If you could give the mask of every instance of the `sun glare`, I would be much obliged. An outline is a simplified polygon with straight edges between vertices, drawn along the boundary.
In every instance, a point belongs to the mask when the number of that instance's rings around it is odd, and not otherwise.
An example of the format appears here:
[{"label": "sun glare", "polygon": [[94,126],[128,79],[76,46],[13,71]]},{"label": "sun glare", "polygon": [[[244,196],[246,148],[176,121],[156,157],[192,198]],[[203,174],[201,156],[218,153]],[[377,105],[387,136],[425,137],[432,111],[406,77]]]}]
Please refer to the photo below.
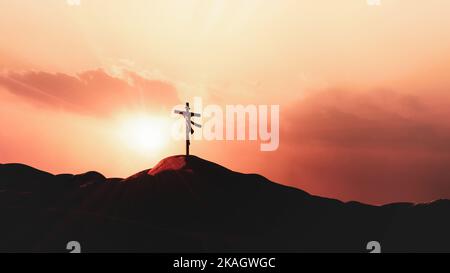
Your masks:
[{"label": "sun glare", "polygon": [[167,122],[162,118],[158,118],[147,115],[139,115],[135,116],[127,117],[121,120],[119,128],[119,136],[123,144],[124,144],[129,148],[139,153],[146,153],[159,151],[166,146],[168,136],[166,128],[167,128]]}]

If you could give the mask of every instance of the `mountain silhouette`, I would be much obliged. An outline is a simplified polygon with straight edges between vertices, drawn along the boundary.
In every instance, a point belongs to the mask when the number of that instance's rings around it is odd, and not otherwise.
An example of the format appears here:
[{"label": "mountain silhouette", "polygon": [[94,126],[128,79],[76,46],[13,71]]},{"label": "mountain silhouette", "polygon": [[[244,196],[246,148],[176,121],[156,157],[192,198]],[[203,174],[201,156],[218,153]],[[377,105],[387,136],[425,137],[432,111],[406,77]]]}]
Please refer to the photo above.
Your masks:
[{"label": "mountain silhouette", "polygon": [[105,177],[96,171],[77,175],[66,174],[54,175],[20,164],[0,164],[0,252],[68,252],[65,245],[70,241],[79,241],[83,252],[301,252],[368,252],[365,247],[369,241],[379,241],[383,252],[450,252],[450,200],[440,200],[425,204],[400,203],[377,206],[366,205],[356,202],[345,202],[311,195],[301,190],[275,183],[257,174],[243,174],[194,156],[174,156],[162,160],[154,168],[142,171],[125,179]]}]

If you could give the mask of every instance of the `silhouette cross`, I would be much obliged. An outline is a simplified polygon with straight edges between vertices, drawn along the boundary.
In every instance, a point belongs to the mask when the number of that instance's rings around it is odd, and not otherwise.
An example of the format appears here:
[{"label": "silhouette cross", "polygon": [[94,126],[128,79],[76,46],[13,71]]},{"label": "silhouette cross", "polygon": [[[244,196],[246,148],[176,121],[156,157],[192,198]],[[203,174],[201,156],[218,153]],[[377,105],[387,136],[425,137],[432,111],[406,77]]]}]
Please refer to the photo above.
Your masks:
[{"label": "silhouette cross", "polygon": [[183,115],[186,121],[186,156],[189,156],[190,136],[190,134],[193,134],[194,132],[191,125],[201,128],[201,125],[191,120],[191,117],[198,117],[202,116],[198,113],[190,112],[189,102],[186,102],[185,111],[178,110],[174,110],[174,113],[178,114]]}]

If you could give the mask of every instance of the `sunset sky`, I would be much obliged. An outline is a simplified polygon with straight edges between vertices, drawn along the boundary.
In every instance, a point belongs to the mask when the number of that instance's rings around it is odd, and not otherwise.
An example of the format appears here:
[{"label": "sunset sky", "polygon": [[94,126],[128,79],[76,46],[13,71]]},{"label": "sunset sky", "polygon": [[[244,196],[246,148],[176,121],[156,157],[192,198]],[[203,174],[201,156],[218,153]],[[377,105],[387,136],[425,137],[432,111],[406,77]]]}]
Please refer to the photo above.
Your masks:
[{"label": "sunset sky", "polygon": [[280,147],[275,152],[260,152],[258,141],[194,141],[191,149],[193,154],[240,172],[261,174],[276,182],[297,187],[316,195],[379,204],[402,201],[423,202],[450,196],[450,0],[382,0],[378,6],[369,5],[366,0],[263,1],[259,0],[81,0],[78,6],[66,0],[0,0],[0,163],[20,162],[53,173],[77,173],[96,170],[109,177],[125,177],[153,166],[164,157],[184,153],[184,142],[170,139],[170,127],[175,120],[170,114],[173,106],[200,96],[205,104],[259,104],[280,105]]}]

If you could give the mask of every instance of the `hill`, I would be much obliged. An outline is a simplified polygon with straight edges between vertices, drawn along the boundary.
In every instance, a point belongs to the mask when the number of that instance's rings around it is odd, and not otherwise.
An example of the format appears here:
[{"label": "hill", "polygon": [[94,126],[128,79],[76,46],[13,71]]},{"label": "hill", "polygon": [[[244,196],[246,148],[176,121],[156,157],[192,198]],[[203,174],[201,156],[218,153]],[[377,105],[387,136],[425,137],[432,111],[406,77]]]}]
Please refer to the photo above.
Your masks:
[{"label": "hill", "polygon": [[259,175],[238,173],[219,165],[194,156],[173,156],[163,160],[152,169],[144,170],[125,179],[109,179],[96,172],[74,175],[69,174],[53,175],[22,164],[0,164],[0,211],[2,218],[0,229],[0,251],[68,252],[65,248],[68,241],[79,241],[84,252],[230,252],[367,252],[366,243],[375,240],[381,243],[383,252],[450,252],[449,218],[450,200],[440,200],[425,204],[400,203],[381,206],[372,206],[354,202],[346,202],[310,195],[302,190],[277,184]]}]

